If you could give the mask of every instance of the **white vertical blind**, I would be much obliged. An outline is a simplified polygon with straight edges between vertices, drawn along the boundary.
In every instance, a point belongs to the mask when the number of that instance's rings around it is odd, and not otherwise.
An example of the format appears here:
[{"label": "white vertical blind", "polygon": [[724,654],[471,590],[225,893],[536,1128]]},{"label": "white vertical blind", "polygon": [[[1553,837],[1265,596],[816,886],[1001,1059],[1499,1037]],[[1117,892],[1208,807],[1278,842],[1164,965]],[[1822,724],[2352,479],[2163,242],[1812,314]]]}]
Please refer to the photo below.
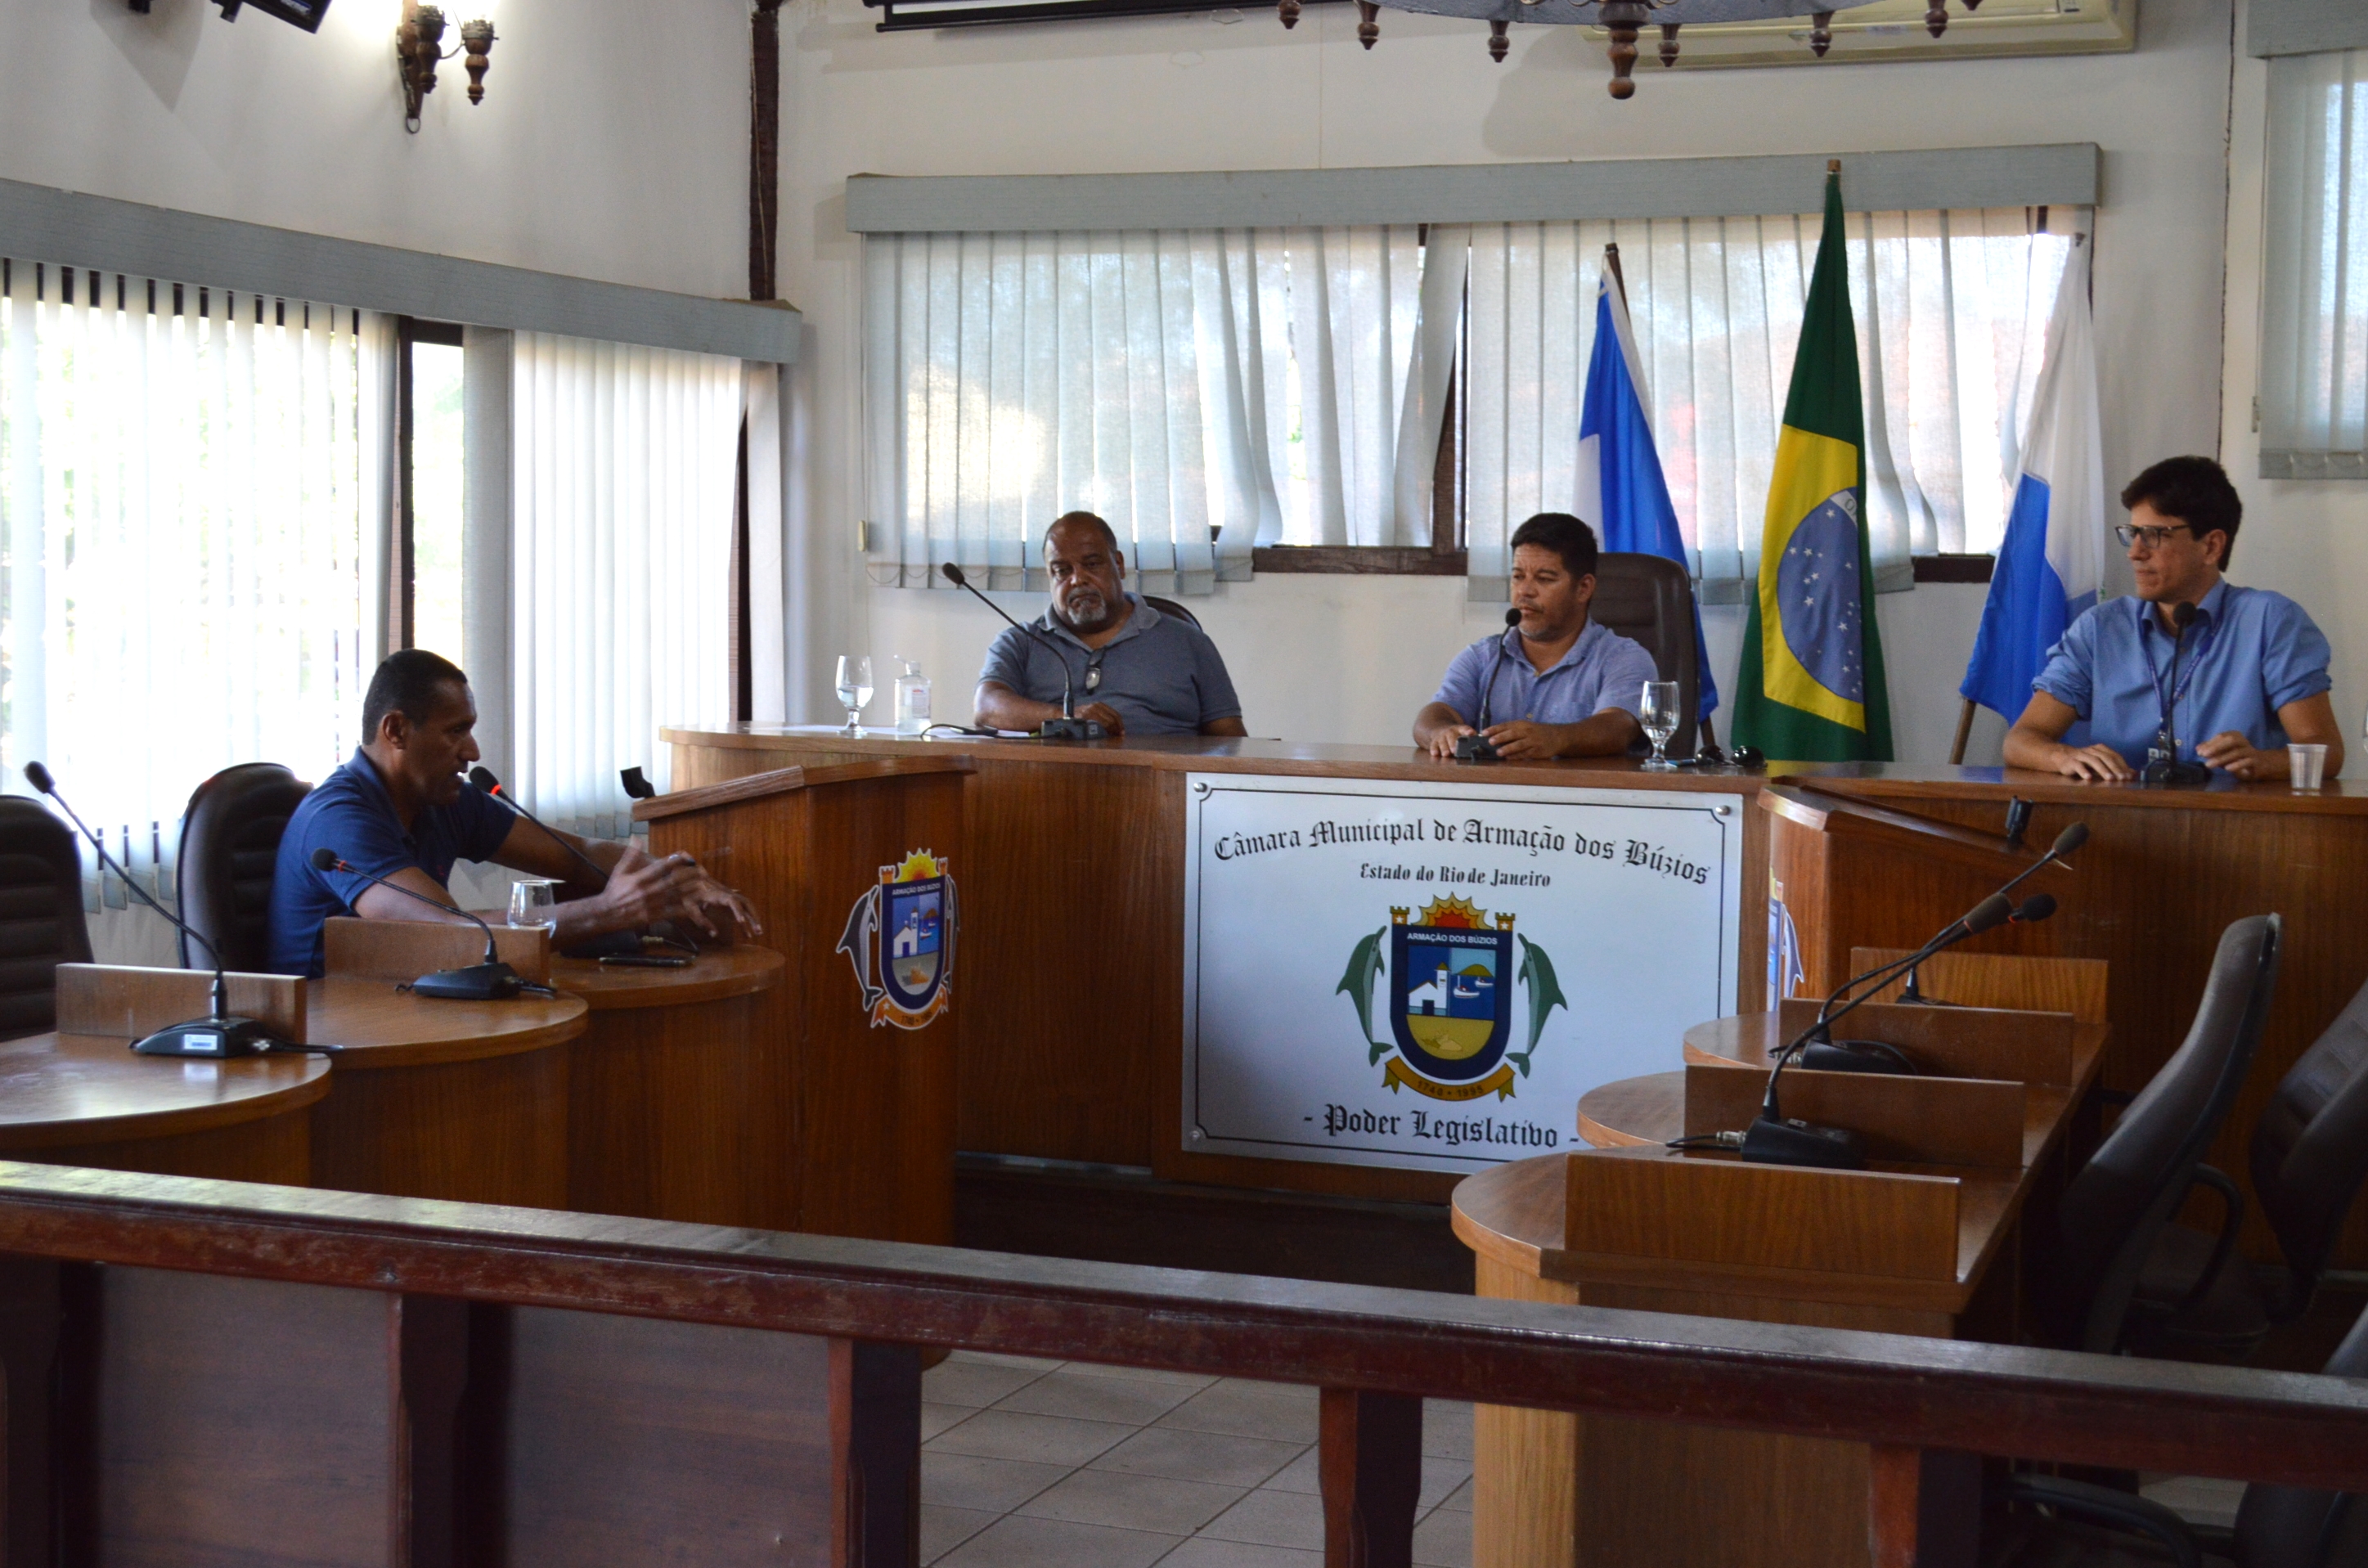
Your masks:
[{"label": "white vertical blind", "polygon": [[519,332],[513,343],[512,744],[521,800],[542,818],[588,836],[622,837],[631,824],[619,770],[639,765],[664,789],[669,759],[656,734],[661,726],[713,724],[731,717],[730,563],[744,372],[739,359]]},{"label": "white vertical blind", "polygon": [[2277,58],[2271,62],[2260,408],[2261,474],[2271,478],[2368,477],[2368,49]]},{"label": "white vertical blind", "polygon": [[1425,265],[1419,228],[1406,225],[1275,230],[877,235],[866,241],[867,411],[871,517],[882,525],[874,576],[913,586],[931,583],[931,563],[951,560],[996,587],[1038,586],[1034,547],[1051,520],[1070,509],[1092,510],[1111,522],[1140,585],[1152,592],[1196,594],[1248,574],[1252,544],[1428,545],[1431,476],[1452,363],[1452,325],[1431,343],[1422,333]]},{"label": "white vertical blind", "polygon": [[385,335],[349,309],[10,259],[0,315],[0,543],[6,578],[0,637],[0,757],[12,782],[27,760],[44,760],[80,811],[159,896],[168,895],[177,821],[195,785],[230,763],[270,758],[318,779],[355,744],[370,651],[363,646],[362,460],[358,408],[365,343]]},{"label": "white vertical blind", "polygon": [[[1480,225],[1432,230],[1433,253],[1468,233],[1471,261],[1466,528],[1472,599],[1490,603],[1504,597],[1508,533],[1535,511],[1570,509],[1577,498],[1579,415],[1605,244],[1618,243],[1659,448],[1676,511],[1706,598],[1735,601],[1756,574],[1768,485],[1821,222],[1815,216]],[[1849,267],[1867,422],[1869,511],[1879,587],[1909,587],[1911,554],[1992,551],[2002,534],[2017,456],[2012,446],[2038,372],[2045,328],[2070,239],[2036,232],[2037,214],[2015,210],[1850,215]]]}]

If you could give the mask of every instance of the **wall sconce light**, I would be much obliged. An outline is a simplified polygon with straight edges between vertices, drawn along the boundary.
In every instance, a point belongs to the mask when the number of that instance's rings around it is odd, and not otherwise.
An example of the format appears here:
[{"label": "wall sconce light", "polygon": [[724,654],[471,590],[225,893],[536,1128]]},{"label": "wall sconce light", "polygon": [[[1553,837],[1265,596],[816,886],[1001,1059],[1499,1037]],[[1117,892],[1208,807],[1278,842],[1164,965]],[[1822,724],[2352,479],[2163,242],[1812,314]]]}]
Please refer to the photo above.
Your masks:
[{"label": "wall sconce light", "polygon": [[489,54],[497,38],[490,20],[484,17],[460,24],[461,49],[447,52],[441,47],[448,22],[440,6],[405,0],[404,17],[396,34],[398,65],[404,93],[406,131],[417,134],[423,100],[437,88],[437,66],[443,61],[462,55],[470,82],[468,96],[472,104],[481,104],[484,96],[484,79],[490,66]]}]

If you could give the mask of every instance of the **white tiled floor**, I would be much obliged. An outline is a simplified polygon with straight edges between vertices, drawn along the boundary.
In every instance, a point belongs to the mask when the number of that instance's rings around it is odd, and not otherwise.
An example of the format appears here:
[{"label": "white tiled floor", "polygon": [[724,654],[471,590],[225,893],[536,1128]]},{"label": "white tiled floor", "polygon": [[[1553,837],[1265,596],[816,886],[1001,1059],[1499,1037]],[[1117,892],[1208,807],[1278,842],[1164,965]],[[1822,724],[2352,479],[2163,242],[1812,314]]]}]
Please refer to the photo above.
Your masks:
[{"label": "white tiled floor", "polygon": [[[1315,1456],[1317,1394],[1313,1388],[958,1352],[924,1376],[923,1562],[958,1568],[1321,1568],[1323,1531]],[[1471,1407],[1432,1401],[1426,1407],[1414,1560],[1427,1568],[1468,1568],[1471,1559]]]}]

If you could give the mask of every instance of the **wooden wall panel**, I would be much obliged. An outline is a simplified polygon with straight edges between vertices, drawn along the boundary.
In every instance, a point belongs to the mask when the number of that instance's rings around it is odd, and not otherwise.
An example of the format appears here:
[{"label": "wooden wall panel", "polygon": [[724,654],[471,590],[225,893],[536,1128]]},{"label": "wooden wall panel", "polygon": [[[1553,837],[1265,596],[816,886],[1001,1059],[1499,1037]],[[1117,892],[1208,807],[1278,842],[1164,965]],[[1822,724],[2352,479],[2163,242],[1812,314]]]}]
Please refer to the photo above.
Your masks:
[{"label": "wooden wall panel", "polygon": [[392,1494],[386,1298],[371,1292],[132,1268],[104,1268],[94,1355],[96,1452],[89,1460],[97,1531],[92,1560],[105,1568],[239,1568],[282,1564],[324,1568],[376,1568],[386,1562]]},{"label": "wooden wall panel", "polygon": [[500,1543],[503,1568],[642,1568],[654,1562],[822,1568],[829,1553],[828,1342],[807,1336],[539,1309],[512,1309],[483,1334],[472,1369],[472,1411],[495,1424],[489,1443],[505,1486],[492,1518],[479,1513],[476,1528]]}]

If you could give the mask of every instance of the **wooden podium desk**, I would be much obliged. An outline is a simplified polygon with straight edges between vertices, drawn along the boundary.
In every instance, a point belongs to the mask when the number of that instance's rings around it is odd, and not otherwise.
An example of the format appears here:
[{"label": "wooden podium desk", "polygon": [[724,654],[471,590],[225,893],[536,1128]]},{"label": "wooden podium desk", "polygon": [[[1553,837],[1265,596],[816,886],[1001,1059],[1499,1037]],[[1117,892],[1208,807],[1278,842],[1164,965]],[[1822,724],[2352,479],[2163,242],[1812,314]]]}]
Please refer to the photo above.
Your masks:
[{"label": "wooden podium desk", "polygon": [[551,983],[589,1007],[586,1031],[572,1049],[568,1075],[567,1208],[580,1211],[767,1229],[795,1229],[790,1120],[782,1106],[750,1090],[767,1080],[765,1056],[779,1051],[778,991],[786,966],[780,953],[763,947],[740,946],[703,953],[680,970],[603,966],[597,961],[553,956]]},{"label": "wooden podium desk", "polygon": [[[1606,1084],[1580,1101],[1581,1131],[1606,1154],[1540,1157],[1505,1165],[1463,1181],[1452,1199],[1455,1232],[1474,1251],[1480,1296],[2012,1343],[2020,1337],[2026,1210],[2054,1201],[2086,1089],[2094,1082],[2108,1038],[2101,1023],[2074,1023],[2065,1084],[2021,1083],[2021,1140],[1983,1165],[1881,1164],[1875,1169],[1956,1178],[1954,1236],[1918,1234],[1907,1220],[1856,1246],[1823,1235],[1830,1217],[1809,1203],[1792,1210],[1771,1200],[1770,1167],[1736,1165],[1732,1155],[1688,1155],[1660,1146],[1686,1131],[1687,1071]],[[1482,1405],[1475,1415],[1474,1562],[1478,1568],[1573,1568],[1583,1562],[1690,1568],[1705,1561],[1786,1568],[1866,1563],[1870,1451],[1862,1445]],[[1580,1251],[1569,1243],[1568,1165],[1581,1159],[1725,1165],[1739,1177],[1726,1210],[1695,1210],[1695,1221],[1750,1252],[1753,1230],[1792,1234],[1766,1247],[1788,1264],[1689,1261],[1690,1241],[1659,1233],[1634,1214],[1607,1216],[1600,1231],[1632,1239],[1618,1250]],[[1758,1096],[1769,1054],[1784,1038],[1772,1013],[1705,1022],[1687,1035],[1690,1074],[1739,1081],[1746,1102]],[[1861,1074],[1787,1074],[1787,1111],[1818,1119],[1795,1099],[1820,1078],[1842,1092],[1864,1087]],[[1801,1187],[1861,1180],[1851,1173],[1801,1172]],[[2006,1084],[1961,1085],[2000,1092]]]},{"label": "wooden podium desk", "polygon": [[[211,975],[102,965],[62,965],[58,970],[57,1031],[0,1042],[0,1156],[41,1163],[299,1186],[307,1185],[311,1170],[308,1112],[328,1092],[330,1068],[318,1055],[279,1055],[219,1062],[135,1055],[131,1041],[174,1022],[208,1015]],[[230,975],[230,1005],[301,1037],[307,982],[284,976]]]},{"label": "wooden podium desk", "polygon": [[[2101,1080],[2114,1089],[2139,1089],[2180,1046],[2194,1016],[2222,930],[2237,919],[2275,911],[2285,919],[2276,995],[2253,1067],[2209,1160],[2249,1187],[2247,1148],[2255,1122],[2281,1078],[2368,978],[2368,783],[2331,780],[2318,793],[2298,794],[2283,783],[2239,784],[2223,774],[2208,789],[2173,790],[2088,783],[2022,770],[1853,765],[1805,768],[1784,780],[1790,792],[1812,791],[1905,812],[1959,828],[1997,832],[2009,799],[2019,795],[2036,805],[2025,842],[2043,848],[2070,822],[2086,822],[2092,835],[2069,873],[2048,872],[2029,886],[2055,893],[2062,907],[2044,926],[1977,938],[1967,949],[2108,960],[2107,1012],[2113,1029]],[[1819,995],[1851,972],[1840,961],[1849,945],[1912,946],[1921,932],[1862,933],[1833,947],[1803,989]],[[2357,1206],[2336,1252],[2335,1267],[2368,1267],[2368,1206]],[[2248,1204],[2247,1252],[2260,1258],[2278,1256],[2257,1202]]]},{"label": "wooden podium desk", "polygon": [[[309,1041],[337,1047],[328,1096],[312,1111],[313,1186],[341,1190],[552,1209],[567,1209],[568,1045],[585,1033],[589,1007],[577,996],[470,1002],[418,998],[396,987],[426,971],[478,961],[484,938],[472,929],[433,923],[332,919],[324,928],[327,978],[311,983]],[[529,979],[549,975],[548,932],[495,927],[501,956]]]}]

